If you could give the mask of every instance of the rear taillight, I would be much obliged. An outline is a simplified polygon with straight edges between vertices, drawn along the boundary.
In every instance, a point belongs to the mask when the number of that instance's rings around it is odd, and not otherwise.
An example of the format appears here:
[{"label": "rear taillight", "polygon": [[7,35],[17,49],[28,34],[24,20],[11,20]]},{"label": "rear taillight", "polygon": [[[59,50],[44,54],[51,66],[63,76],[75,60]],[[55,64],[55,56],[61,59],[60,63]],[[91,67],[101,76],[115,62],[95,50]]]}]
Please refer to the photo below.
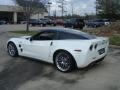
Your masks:
[{"label": "rear taillight", "polygon": [[90,49],[91,52],[93,49],[93,45],[91,45],[89,49]]},{"label": "rear taillight", "polygon": [[95,44],[94,48],[96,49],[98,45],[99,44]]}]

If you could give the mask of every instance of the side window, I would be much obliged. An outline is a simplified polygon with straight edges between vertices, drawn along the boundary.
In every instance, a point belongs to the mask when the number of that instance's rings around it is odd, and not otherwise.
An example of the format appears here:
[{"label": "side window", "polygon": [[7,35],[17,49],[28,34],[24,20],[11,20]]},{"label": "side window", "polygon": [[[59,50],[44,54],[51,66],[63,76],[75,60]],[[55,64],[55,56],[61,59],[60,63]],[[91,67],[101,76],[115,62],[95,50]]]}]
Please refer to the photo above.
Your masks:
[{"label": "side window", "polygon": [[56,36],[56,33],[54,32],[44,31],[46,32],[41,32],[41,33],[33,37],[33,40],[54,40]]},{"label": "side window", "polygon": [[67,34],[63,32],[60,32],[59,35],[59,40],[68,39],[66,38]]},{"label": "side window", "polygon": [[75,35],[70,33],[62,32],[59,34],[59,40],[72,39],[76,39],[79,38]]}]

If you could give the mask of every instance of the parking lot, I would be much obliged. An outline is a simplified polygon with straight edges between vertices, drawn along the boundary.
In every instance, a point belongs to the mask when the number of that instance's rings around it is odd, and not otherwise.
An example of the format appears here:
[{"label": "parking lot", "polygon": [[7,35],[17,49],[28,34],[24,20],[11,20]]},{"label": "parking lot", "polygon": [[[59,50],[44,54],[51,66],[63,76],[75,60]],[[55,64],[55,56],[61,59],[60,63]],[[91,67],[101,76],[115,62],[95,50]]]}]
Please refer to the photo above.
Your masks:
[{"label": "parking lot", "polygon": [[[109,49],[108,55],[102,63],[83,69],[79,69],[74,71],[70,73],[62,73],[56,70],[53,65],[39,61],[32,59],[23,57],[19,57],[13,58],[8,55],[6,51],[6,43],[9,38],[13,37],[17,37],[20,35],[13,34],[7,31],[16,30],[23,30],[25,27],[25,25],[3,25],[1,26],[0,27],[0,90],[49,90],[47,89],[52,90],[120,90],[120,49],[110,48]],[[40,28],[41,27],[33,27],[35,28],[31,28],[31,30],[36,30]]]}]

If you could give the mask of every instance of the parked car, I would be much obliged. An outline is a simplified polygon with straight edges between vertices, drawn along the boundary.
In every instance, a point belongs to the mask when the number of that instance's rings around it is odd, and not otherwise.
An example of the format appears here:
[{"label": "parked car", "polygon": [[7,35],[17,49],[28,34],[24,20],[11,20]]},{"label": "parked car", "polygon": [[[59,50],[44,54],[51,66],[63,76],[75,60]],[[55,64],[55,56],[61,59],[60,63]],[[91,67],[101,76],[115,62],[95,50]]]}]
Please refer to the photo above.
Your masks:
[{"label": "parked car", "polygon": [[0,20],[0,25],[1,25],[8,23],[4,20]]},{"label": "parked car", "polygon": [[45,18],[44,18],[39,19],[47,24],[45,25],[51,25],[56,26],[56,22],[55,24],[51,19]]},{"label": "parked car", "polygon": [[79,18],[71,18],[73,19],[69,19],[65,21],[64,26],[67,27],[78,28],[83,29],[83,28],[85,25],[84,20]]},{"label": "parked car", "polygon": [[55,64],[55,65],[57,68],[59,70],[63,72],[68,72],[76,68],[76,67],[81,68],[87,67],[90,64],[94,62],[98,62],[102,61],[107,54],[108,48],[109,43],[108,38],[103,37],[99,37],[93,36],[77,30],[65,28],[61,28],[57,29],[56,28],[54,29],[39,30],[41,31],[35,35],[31,36],[24,36],[17,38],[11,38],[7,43],[7,50],[10,56],[15,57],[19,55],[33,58],[47,62]]},{"label": "parked car", "polygon": [[111,20],[109,19],[103,19],[104,24],[106,25],[110,25],[111,24]]},{"label": "parked car", "polygon": [[55,20],[56,19],[51,19],[51,24],[52,26],[56,26],[57,24]]},{"label": "parked car", "polygon": [[46,26],[46,22],[45,22],[41,20],[34,19],[30,19],[30,20],[29,24],[33,26],[37,26],[38,25],[42,26]]},{"label": "parked car", "polygon": [[56,19],[53,21],[57,24],[55,25],[64,25],[64,20],[62,19]]},{"label": "parked car", "polygon": [[102,19],[100,20],[90,20],[86,22],[86,26],[89,27],[94,27],[92,28],[100,27],[105,25],[109,25],[111,23],[110,20],[106,19]]}]

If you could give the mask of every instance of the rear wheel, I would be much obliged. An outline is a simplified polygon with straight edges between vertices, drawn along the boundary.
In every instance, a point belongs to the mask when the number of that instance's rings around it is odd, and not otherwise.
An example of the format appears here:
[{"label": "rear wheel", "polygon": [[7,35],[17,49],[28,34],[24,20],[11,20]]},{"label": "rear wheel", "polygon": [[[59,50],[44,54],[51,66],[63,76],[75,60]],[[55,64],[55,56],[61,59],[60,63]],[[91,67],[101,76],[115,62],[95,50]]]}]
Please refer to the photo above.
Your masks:
[{"label": "rear wheel", "polygon": [[18,52],[17,48],[13,42],[9,42],[11,43],[8,43],[7,48],[7,50],[10,56],[14,57],[18,56]]},{"label": "rear wheel", "polygon": [[58,70],[62,72],[67,72],[72,71],[75,67],[75,63],[72,57],[68,52],[60,51],[60,52],[56,54],[54,61],[55,64]]}]

